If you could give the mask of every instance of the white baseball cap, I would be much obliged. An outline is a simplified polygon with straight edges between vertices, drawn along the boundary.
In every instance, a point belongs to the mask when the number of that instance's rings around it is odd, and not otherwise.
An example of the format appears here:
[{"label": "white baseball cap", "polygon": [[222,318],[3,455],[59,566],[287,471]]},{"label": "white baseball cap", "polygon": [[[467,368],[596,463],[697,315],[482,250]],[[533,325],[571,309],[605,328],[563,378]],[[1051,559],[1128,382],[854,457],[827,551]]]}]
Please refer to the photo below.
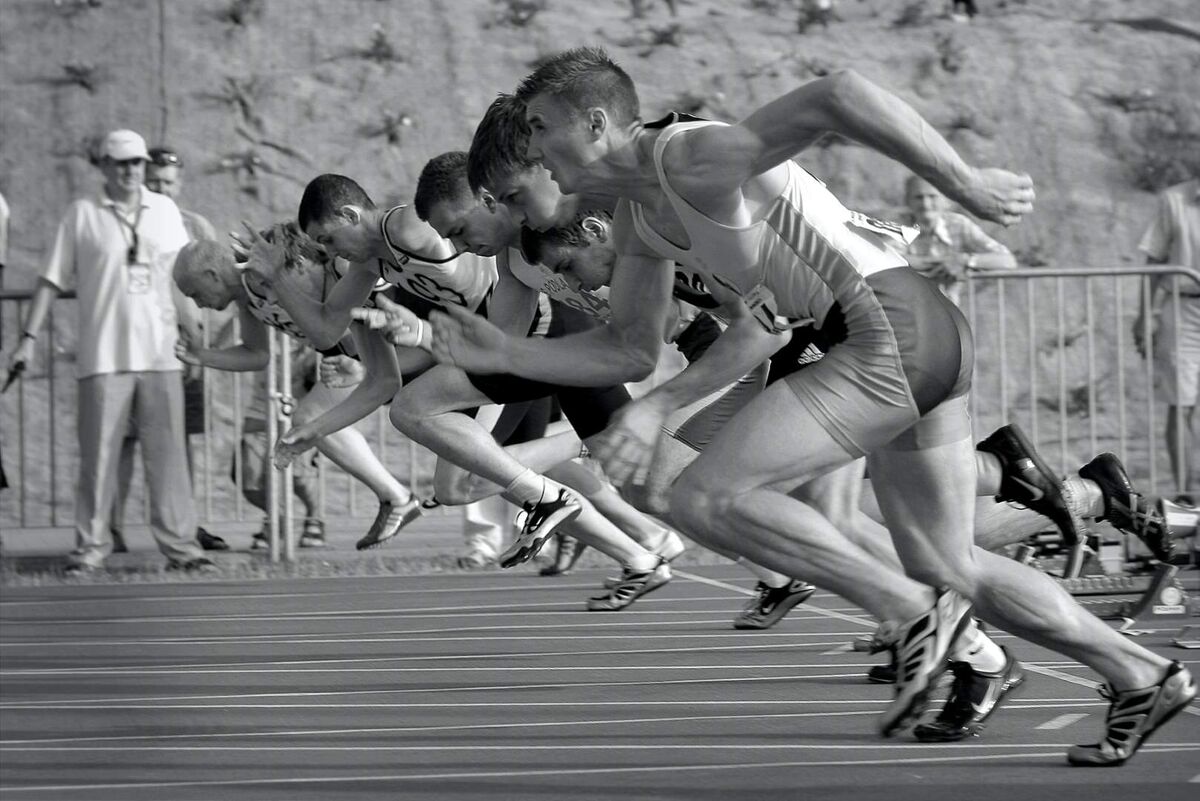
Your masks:
[{"label": "white baseball cap", "polygon": [[149,156],[145,141],[142,136],[132,130],[120,129],[108,133],[104,139],[101,148],[101,156],[117,161],[124,161],[134,159],[148,160]]}]

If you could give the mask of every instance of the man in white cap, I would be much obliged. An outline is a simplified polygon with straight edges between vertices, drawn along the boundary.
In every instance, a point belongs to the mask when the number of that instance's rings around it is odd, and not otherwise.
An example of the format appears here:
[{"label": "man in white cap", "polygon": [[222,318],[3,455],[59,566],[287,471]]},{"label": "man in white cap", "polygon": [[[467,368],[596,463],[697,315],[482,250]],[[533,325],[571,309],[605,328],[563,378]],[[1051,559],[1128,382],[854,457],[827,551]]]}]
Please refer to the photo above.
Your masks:
[{"label": "man in white cap", "polygon": [[52,302],[65,287],[75,285],[78,301],[78,432],[80,460],[76,502],[76,548],[69,556],[68,572],[92,572],[100,569],[113,547],[108,519],[116,487],[116,463],[124,433],[131,424],[140,440],[149,492],[152,532],[171,569],[203,572],[215,569],[194,539],[196,516],[184,453],[181,364],[176,357],[177,323],[172,294],[172,269],[175,256],[188,239],[179,210],[171,199],[142,188],[148,152],[142,136],[127,129],[109,132],[99,148],[99,165],[105,180],[101,194],[73,201],[60,222],[48,263],[42,271],[24,325],[21,342],[9,361],[9,371],[22,369],[34,356],[37,337]]}]

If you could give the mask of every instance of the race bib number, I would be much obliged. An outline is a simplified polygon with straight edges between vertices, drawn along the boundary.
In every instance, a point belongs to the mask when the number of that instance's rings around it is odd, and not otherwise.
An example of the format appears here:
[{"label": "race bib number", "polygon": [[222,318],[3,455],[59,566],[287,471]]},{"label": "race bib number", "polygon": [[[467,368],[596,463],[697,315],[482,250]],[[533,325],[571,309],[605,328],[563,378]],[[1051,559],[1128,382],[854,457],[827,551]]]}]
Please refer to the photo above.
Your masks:
[{"label": "race bib number", "polygon": [[150,293],[152,288],[152,277],[150,265],[143,263],[135,263],[128,266],[128,277],[127,290],[129,294],[137,295],[141,295]]}]

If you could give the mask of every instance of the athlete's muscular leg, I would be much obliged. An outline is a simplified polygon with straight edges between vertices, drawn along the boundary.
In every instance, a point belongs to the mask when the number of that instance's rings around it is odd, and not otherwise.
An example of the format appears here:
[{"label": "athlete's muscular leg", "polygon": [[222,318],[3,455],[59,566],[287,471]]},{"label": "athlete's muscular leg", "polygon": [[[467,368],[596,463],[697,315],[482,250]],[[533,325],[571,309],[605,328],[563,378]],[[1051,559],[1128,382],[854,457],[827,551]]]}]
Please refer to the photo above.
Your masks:
[{"label": "athlete's muscular leg", "polygon": [[468,471],[505,488],[527,468],[496,443],[489,432],[470,417],[457,410],[492,402],[473,386],[462,371],[452,367],[436,366],[402,388],[391,405],[390,420],[405,435]]},{"label": "athlete's muscular leg", "polygon": [[671,497],[672,518],[701,543],[743,555],[751,561],[790,576],[801,576],[854,602],[881,620],[905,621],[925,612],[933,602],[934,592],[884,564],[850,540],[818,509],[770,487],[800,485],[853,460],[802,404],[793,391],[782,382],[771,387],[738,413],[676,482]]},{"label": "athlete's muscular leg", "polygon": [[1087,664],[1110,680],[1118,690],[1145,687],[1159,681],[1168,662],[1122,636],[1083,609],[1053,580],[1036,570],[973,545],[970,536],[975,498],[974,449],[968,438],[958,442],[920,450],[880,450],[867,459],[879,501],[903,563],[912,577],[935,586],[949,586],[973,601],[977,615],[1017,635],[1046,646]]},{"label": "athlete's muscular leg", "polygon": [[[347,427],[328,435],[317,442],[316,449],[351,475],[369,487],[379,499],[403,504],[408,502],[412,496],[411,491],[397,480],[381,462],[371,449],[362,433],[353,427]],[[351,388],[331,388],[319,383],[299,401],[293,414],[293,423],[299,425],[316,418],[343,401],[352,392]]]}]

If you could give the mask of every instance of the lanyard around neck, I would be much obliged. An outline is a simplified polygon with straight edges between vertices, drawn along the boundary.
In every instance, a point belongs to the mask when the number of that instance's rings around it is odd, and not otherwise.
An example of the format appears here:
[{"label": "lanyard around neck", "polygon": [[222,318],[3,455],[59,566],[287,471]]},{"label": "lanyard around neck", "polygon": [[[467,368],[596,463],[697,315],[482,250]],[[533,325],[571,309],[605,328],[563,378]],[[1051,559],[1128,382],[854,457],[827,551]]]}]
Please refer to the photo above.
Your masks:
[{"label": "lanyard around neck", "polygon": [[144,207],[141,202],[141,195],[139,192],[137,211],[132,225],[118,209],[115,202],[110,208],[118,222],[121,229],[123,241],[126,237],[125,230],[129,230],[129,243],[126,254],[127,258],[127,264],[135,264],[138,260],[139,243],[138,228]]}]

